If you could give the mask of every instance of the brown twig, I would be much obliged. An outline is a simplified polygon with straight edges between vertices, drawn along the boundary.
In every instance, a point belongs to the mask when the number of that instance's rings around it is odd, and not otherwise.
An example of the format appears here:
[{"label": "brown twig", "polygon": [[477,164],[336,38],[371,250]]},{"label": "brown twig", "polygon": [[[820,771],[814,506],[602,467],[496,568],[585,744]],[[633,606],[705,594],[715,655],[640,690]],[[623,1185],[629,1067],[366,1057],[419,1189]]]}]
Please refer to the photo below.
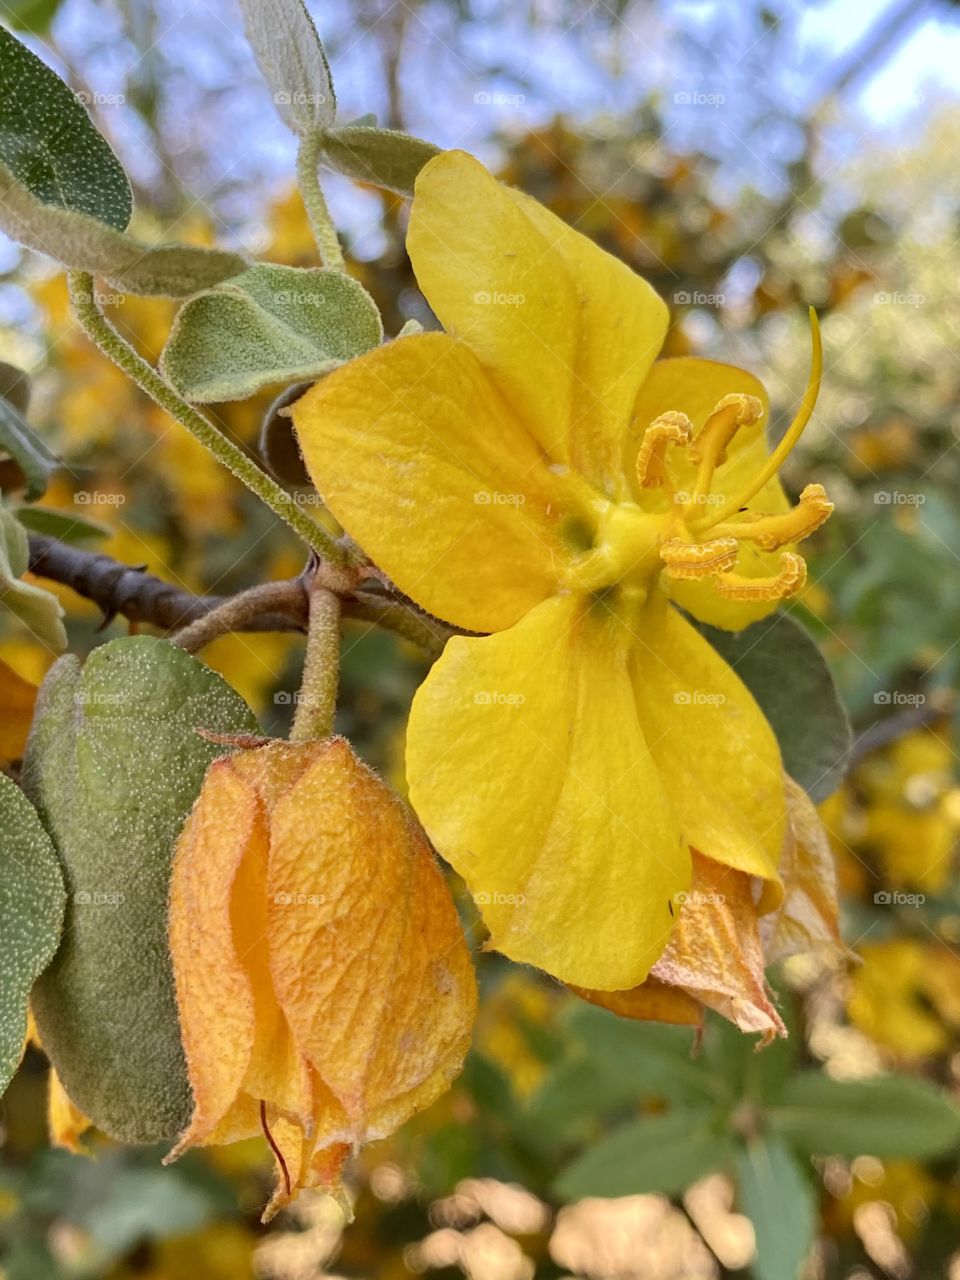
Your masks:
[{"label": "brown twig", "polygon": [[[104,627],[118,616],[168,632],[190,627],[217,609],[231,609],[230,630],[250,632],[267,631],[306,631],[306,605],[301,578],[267,584],[254,590],[277,587],[277,594],[262,597],[263,611],[250,612],[248,593],[240,593],[244,603],[232,612],[233,596],[199,595],[175,586],[140,567],[127,566],[105,554],[58,541],[44,534],[29,534],[29,565],[31,572],[67,586],[97,605],[104,614]],[[343,596],[343,617],[389,629],[418,645],[431,657],[438,656],[450,635],[465,634],[421,610],[405,596],[371,577]]]},{"label": "brown twig", "polygon": [[[29,534],[29,568],[31,572],[67,586],[97,605],[104,614],[104,627],[120,614],[132,622],[146,623],[164,631],[172,631],[189,625],[225,604],[230,597],[215,595],[198,595],[173,585],[139,567],[126,566],[108,555],[68,544],[37,532]],[[250,631],[280,631],[303,630],[304,620],[285,614],[270,612],[248,618],[240,629]]]}]

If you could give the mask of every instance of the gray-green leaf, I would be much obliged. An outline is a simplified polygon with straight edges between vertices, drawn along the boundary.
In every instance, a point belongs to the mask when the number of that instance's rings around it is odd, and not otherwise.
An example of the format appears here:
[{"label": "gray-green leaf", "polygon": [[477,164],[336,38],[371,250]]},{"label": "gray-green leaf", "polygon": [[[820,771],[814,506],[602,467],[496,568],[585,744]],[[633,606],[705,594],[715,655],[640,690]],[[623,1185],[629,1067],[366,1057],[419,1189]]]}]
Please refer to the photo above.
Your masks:
[{"label": "gray-green leaf", "polygon": [[68,544],[81,544],[110,536],[112,530],[107,526],[77,515],[72,512],[37,506],[21,506],[14,508],[15,516],[27,531],[42,534]]},{"label": "gray-green leaf", "polygon": [[68,898],[63,942],[53,962],[34,990],[33,1008],[41,1038],[70,1098],[99,1128],[123,1142],[156,1142],[178,1134],[190,1116],[191,1102],[179,1032],[167,936],[167,901],[170,865],[178,833],[199,792],[207,765],[227,750],[197,734],[201,727],[218,733],[256,733],[256,721],[240,697],[212,670],[166,640],[143,636],[120,638],[95,649],[83,667],[69,654],[53,666],[42,686],[25,757],[23,783],[56,847],[64,872]]},{"label": "gray-green leaf", "polygon": [[425,164],[439,153],[440,149],[426,141],[401,132],[355,124],[325,130],[322,144],[322,160],[326,166],[355,180],[382,187],[404,196],[412,196],[416,177]]},{"label": "gray-green leaf", "polygon": [[59,461],[23,419],[19,411],[9,399],[0,396],[0,452],[5,452],[15,461],[23,477],[27,499],[32,501],[41,497],[46,490],[49,477],[59,465]]},{"label": "gray-green leaf", "polygon": [[54,956],[63,924],[65,893],[57,856],[33,806],[15,783],[0,772],[0,978],[0,1095],[6,1088],[19,1062],[27,1027],[27,1005],[32,986]]},{"label": "gray-green leaf", "polygon": [[35,34],[45,30],[59,7],[60,0],[12,0],[8,0],[4,5],[4,19],[13,28]]},{"label": "gray-green leaf", "polygon": [[849,721],[822,653],[804,627],[788,614],[780,613],[735,633],[697,624],[703,634],[739,675],[759,704],[777,736],[787,773],[803,786],[815,801],[820,802],[833,792],[841,781],[851,740]]},{"label": "gray-green leaf", "polygon": [[837,1081],[817,1070],[797,1073],[787,1084],[778,1107],[769,1114],[772,1127],[799,1150],[807,1154],[836,1155],[852,1159],[864,1154],[884,1159],[910,1158],[924,1159],[956,1149],[960,1143],[960,1110],[943,1091],[920,1079],[899,1075],[884,1076],[858,1081]]},{"label": "gray-green leaf", "polygon": [[816,1202],[813,1188],[795,1156],[783,1142],[774,1135],[757,1140],[738,1153],[739,1208],[753,1223],[756,1241],[756,1258],[752,1267],[758,1280],[794,1280],[813,1243],[816,1226]]},{"label": "gray-green leaf", "polygon": [[0,163],[0,229],[24,245],[55,258],[64,267],[104,277],[119,289],[130,293],[182,297],[207,288],[246,269],[248,263],[241,255],[225,251],[177,244],[146,245],[90,215],[41,201],[4,165]]},{"label": "gray-green leaf", "polygon": [[261,73],[272,92],[275,106],[282,119],[296,134],[304,135],[332,124],[336,115],[336,99],[328,61],[314,24],[301,0],[240,0],[246,33]]},{"label": "gray-green leaf", "polygon": [[0,159],[19,183],[45,205],[77,211],[123,232],[132,214],[131,188],[120,162],[90,119],[77,96],[56,73],[5,29],[0,28]]},{"label": "gray-green leaf", "polygon": [[0,607],[5,607],[40,639],[57,652],[66,648],[67,638],[63,622],[63,609],[55,596],[42,588],[20,581],[28,568],[28,541],[25,529],[9,511],[0,506]]},{"label": "gray-green leaf", "polygon": [[269,383],[313,380],[337,364],[378,344],[382,336],[381,318],[372,299],[357,281],[337,271],[261,264],[186,303],[179,312],[162,357],[162,370],[182,395],[195,402],[212,402],[245,398]]},{"label": "gray-green leaf", "polygon": [[715,1083],[691,1055],[693,1036],[689,1029],[646,1023],[618,1017],[607,1010],[584,1002],[574,1005],[567,1021],[573,1038],[602,1073],[617,1075],[631,1082],[635,1096],[660,1094],[686,1104],[704,1103],[716,1099],[718,1091]]},{"label": "gray-green leaf", "polygon": [[701,1177],[728,1166],[735,1155],[732,1140],[716,1128],[715,1117],[709,1112],[678,1108],[668,1113],[630,1122],[589,1148],[562,1172],[553,1188],[562,1199],[573,1200],[588,1196],[611,1197],[658,1192],[668,1195],[679,1193]]}]

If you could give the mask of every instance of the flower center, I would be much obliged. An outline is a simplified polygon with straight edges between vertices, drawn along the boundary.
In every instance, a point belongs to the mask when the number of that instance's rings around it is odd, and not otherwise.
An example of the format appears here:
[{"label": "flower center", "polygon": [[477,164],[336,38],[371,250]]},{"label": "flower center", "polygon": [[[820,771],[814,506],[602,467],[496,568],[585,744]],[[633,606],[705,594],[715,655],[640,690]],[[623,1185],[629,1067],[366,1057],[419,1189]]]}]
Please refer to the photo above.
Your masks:
[{"label": "flower center", "polygon": [[[582,552],[567,572],[567,586],[601,596],[616,586],[625,604],[642,604],[661,576],[668,581],[711,579],[718,594],[730,600],[750,601],[784,599],[801,590],[806,578],[806,562],[794,551],[782,550],[778,572],[763,577],[737,573],[742,543],[766,552],[779,550],[812,534],[834,510],[821,484],[806,485],[795,507],[779,514],[753,510],[748,505],[774,475],[799,438],[812,413],[821,381],[822,355],[816,318],[811,308],[813,356],[809,381],[801,406],[783,438],[749,482],[738,493],[711,501],[715,474],[726,462],[728,449],[740,429],[761,422],[764,405],[755,396],[731,393],[718,402],[696,435],[688,415],[674,409],[661,414],[644,430],[636,460],[637,481],[641,492],[659,490],[671,498],[666,511],[652,512],[633,502],[613,503],[595,496],[567,530],[568,541]],[[695,469],[692,490],[681,497],[671,485],[668,454],[682,449]]]}]

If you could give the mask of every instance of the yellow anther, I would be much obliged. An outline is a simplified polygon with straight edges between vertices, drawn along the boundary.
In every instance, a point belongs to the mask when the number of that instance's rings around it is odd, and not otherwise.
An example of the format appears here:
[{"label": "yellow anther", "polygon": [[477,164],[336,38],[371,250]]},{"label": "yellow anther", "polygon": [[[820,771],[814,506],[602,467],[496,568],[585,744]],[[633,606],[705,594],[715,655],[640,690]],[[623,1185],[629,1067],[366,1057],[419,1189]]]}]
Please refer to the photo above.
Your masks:
[{"label": "yellow anther", "polygon": [[764,410],[762,402],[755,396],[737,393],[724,396],[714,408],[694,440],[690,455],[693,461],[699,462],[709,457],[715,466],[725,462],[727,448],[737,431],[743,426],[752,424],[762,418]]},{"label": "yellow anther", "polygon": [[687,415],[677,411],[668,411],[656,418],[645,430],[636,461],[637,478],[641,488],[658,488],[663,483],[666,452],[669,445],[674,444],[681,446],[688,445],[692,436],[692,424]]},{"label": "yellow anther", "polygon": [[715,526],[713,532],[718,536],[729,536],[751,541],[762,550],[774,550],[807,537],[823,524],[834,510],[834,505],[828,498],[822,485],[815,483],[806,486],[800,495],[798,503],[788,512],[775,515],[747,513],[742,520],[726,522]]},{"label": "yellow anther", "polygon": [[726,460],[727,448],[740,428],[758,421],[764,414],[763,404],[757,397],[738,393],[724,396],[714,408],[692,443],[690,454],[691,460],[698,464],[693,494],[693,502],[710,493],[715,469]]},{"label": "yellow anther", "polygon": [[717,577],[715,584],[718,594],[730,600],[751,601],[784,599],[797,593],[803,586],[806,580],[806,563],[802,557],[794,553],[784,552],[781,556],[781,570],[775,577],[750,578],[736,573],[726,573]]},{"label": "yellow anther", "polygon": [[736,564],[738,556],[738,545],[736,539],[731,537],[721,537],[702,543],[686,543],[678,538],[667,539],[661,546],[660,553],[664,562],[666,576],[676,579],[701,579],[726,572]]}]

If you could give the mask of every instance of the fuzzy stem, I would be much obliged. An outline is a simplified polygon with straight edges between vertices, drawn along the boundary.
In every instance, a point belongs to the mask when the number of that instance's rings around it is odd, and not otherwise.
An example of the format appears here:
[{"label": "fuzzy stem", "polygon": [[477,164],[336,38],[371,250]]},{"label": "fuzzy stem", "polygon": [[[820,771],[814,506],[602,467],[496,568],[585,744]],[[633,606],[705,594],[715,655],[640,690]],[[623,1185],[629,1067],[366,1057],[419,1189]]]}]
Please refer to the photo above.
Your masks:
[{"label": "fuzzy stem", "polygon": [[333,733],[339,677],[341,602],[339,596],[317,581],[310,587],[309,604],[309,624],[303,674],[290,740],[300,742],[325,738]]},{"label": "fuzzy stem", "polygon": [[183,399],[127,341],[97,306],[93,278],[87,273],[69,272],[69,281],[72,305],[83,330],[93,343],[139,386],[141,390],[183,426],[315,551],[330,563],[342,566],[349,562],[347,552],[331,535],[308,516],[289,494],[205,417]]},{"label": "fuzzy stem", "polygon": [[277,614],[295,617],[304,612],[304,587],[299,579],[270,582],[255,586],[223,601],[220,605],[185,627],[172,638],[173,642],[190,653],[195,653],[222,635],[232,632],[248,630],[253,620],[265,615]]},{"label": "fuzzy stem", "polygon": [[343,272],[345,265],[342,250],[319,180],[319,164],[322,136],[319,132],[306,133],[301,139],[297,155],[297,176],[300,190],[323,267]]}]

